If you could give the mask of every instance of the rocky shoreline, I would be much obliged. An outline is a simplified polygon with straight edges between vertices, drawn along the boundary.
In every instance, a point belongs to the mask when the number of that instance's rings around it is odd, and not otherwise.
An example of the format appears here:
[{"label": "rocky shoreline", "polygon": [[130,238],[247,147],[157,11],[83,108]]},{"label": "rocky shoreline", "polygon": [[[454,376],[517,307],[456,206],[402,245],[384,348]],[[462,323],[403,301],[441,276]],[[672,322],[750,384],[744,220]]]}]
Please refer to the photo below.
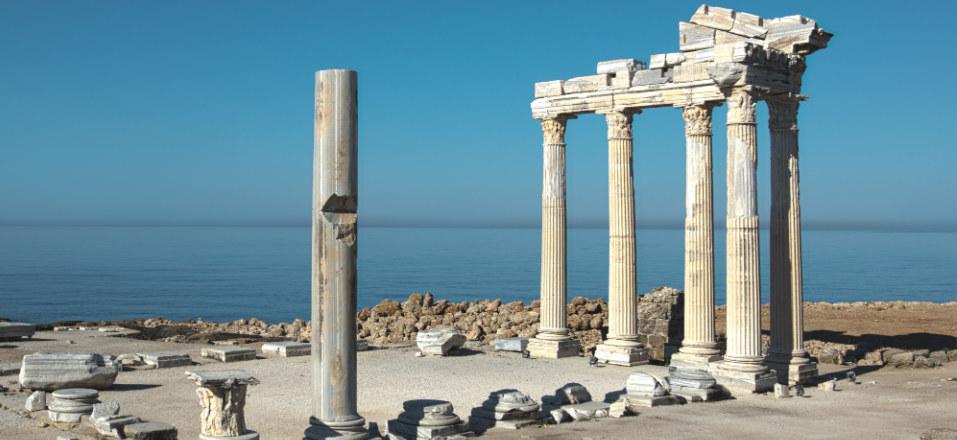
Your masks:
[{"label": "rocky shoreline", "polygon": [[[504,303],[500,299],[456,302],[436,298],[430,293],[413,293],[404,301],[385,300],[372,307],[357,312],[358,336],[376,347],[405,346],[413,344],[419,331],[442,327],[454,328],[475,344],[492,345],[497,338],[533,337],[539,328],[540,302],[523,303],[519,301]],[[957,334],[953,323],[944,323],[944,327],[924,330],[931,338],[914,337],[901,343],[886,340],[894,336],[865,334],[855,337],[853,320],[879,321],[884,314],[899,315],[934,310],[957,321],[957,302],[939,304],[926,302],[892,301],[846,303],[805,303],[805,317],[812,322],[819,317],[833,317],[852,326],[840,333],[841,337],[814,337],[819,332],[809,331],[804,348],[821,363],[866,365],[931,366],[957,359]],[[308,321],[299,318],[291,322],[268,323],[254,317],[224,323],[198,320],[176,321],[160,318],[92,323],[84,322],[55,323],[44,327],[67,331],[72,326],[119,326],[139,331],[138,338],[171,342],[236,343],[277,340],[309,341],[311,329]],[[641,340],[651,349],[652,359],[663,362],[676,349],[682,337],[681,315],[683,294],[675,288],[661,287],[642,295],[639,300],[639,329]],[[583,354],[589,353],[602,340],[608,324],[607,305],[603,298],[574,297],[567,306],[569,328],[583,344]],[[719,305],[717,311],[719,339],[723,331],[724,307]],[[765,334],[763,338],[766,349],[770,337]],[[765,323],[768,309],[765,304]]]}]

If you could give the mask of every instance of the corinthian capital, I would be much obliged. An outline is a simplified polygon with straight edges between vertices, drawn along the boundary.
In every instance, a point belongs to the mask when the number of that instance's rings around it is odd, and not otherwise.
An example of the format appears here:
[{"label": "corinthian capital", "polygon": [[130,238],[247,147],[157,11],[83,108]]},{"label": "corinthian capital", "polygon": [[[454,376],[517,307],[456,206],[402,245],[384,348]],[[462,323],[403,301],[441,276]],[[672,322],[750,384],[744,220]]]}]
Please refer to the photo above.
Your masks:
[{"label": "corinthian capital", "polygon": [[549,144],[565,144],[564,135],[566,124],[568,118],[560,115],[559,116],[542,119],[541,123],[544,139],[544,143]]},{"label": "corinthian capital", "polygon": [[694,105],[685,107],[683,109],[682,115],[685,122],[685,127],[686,135],[712,135],[712,105]]},{"label": "corinthian capital", "polygon": [[728,105],[727,120],[727,124],[756,124],[756,111],[757,95],[755,91],[745,88],[734,88],[727,100]]},{"label": "corinthian capital", "polygon": [[771,130],[786,130],[797,131],[797,115],[799,107],[799,99],[792,97],[775,97],[766,100],[769,112],[769,126]]},{"label": "corinthian capital", "polygon": [[609,139],[632,139],[632,120],[633,112],[610,112],[605,114],[606,121],[608,126],[607,134]]}]

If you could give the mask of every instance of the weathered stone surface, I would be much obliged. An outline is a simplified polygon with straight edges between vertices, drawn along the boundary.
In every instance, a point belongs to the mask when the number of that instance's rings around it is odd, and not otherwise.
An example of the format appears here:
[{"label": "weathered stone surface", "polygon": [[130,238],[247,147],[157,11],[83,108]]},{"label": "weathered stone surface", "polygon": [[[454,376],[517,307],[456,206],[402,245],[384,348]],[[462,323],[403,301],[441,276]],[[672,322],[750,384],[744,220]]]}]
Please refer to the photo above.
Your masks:
[{"label": "weathered stone surface", "polygon": [[585,421],[597,418],[608,417],[611,404],[604,402],[594,401],[580,403],[561,406],[561,410],[568,414],[573,421]]},{"label": "weathered stone surface", "polygon": [[93,405],[91,416],[92,419],[106,419],[118,415],[120,410],[120,404],[116,401],[105,401]]},{"label": "weathered stone surface", "polygon": [[482,403],[481,407],[473,409],[470,420],[471,427],[477,431],[495,427],[501,428],[516,429],[539,424],[539,415],[540,405],[528,395],[516,390],[500,390],[489,394],[488,399]]},{"label": "weathered stone surface", "polygon": [[0,340],[10,339],[29,338],[33,336],[36,330],[36,326],[33,324],[18,322],[0,321]]},{"label": "weathered stone surface", "polygon": [[46,398],[46,391],[35,391],[26,399],[25,406],[25,410],[32,412],[39,411],[47,409]]},{"label": "weathered stone surface", "polygon": [[145,364],[158,369],[165,368],[169,368],[192,365],[192,361],[187,353],[177,352],[151,352],[149,353],[140,353],[138,354]]},{"label": "weathered stone surface", "polygon": [[528,344],[529,338],[525,337],[517,337],[515,338],[508,338],[496,339],[494,347],[495,351],[501,351],[522,352],[526,350]]},{"label": "weathered stone surface", "polygon": [[20,369],[21,367],[21,363],[0,363],[0,376],[12,375],[19,374]]},{"label": "weathered stone surface", "polygon": [[422,331],[417,334],[416,341],[418,347],[422,353],[429,355],[444,356],[450,352],[461,347],[465,344],[466,340],[465,336],[451,328],[439,328],[427,331]]},{"label": "weathered stone surface", "polygon": [[37,353],[24,356],[19,377],[19,384],[26,389],[51,391],[63,388],[73,388],[80,387],[98,389],[106,389],[112,386],[121,367],[113,358],[94,353]]},{"label": "weathered stone surface", "polygon": [[957,429],[943,428],[936,428],[925,432],[920,435],[920,440],[957,440]]},{"label": "weathered stone surface", "polygon": [[101,436],[117,438],[126,438],[125,430],[125,426],[143,422],[138,416],[115,415],[107,417],[97,418],[94,415],[90,420],[96,430]]},{"label": "weathered stone surface", "polygon": [[404,440],[443,440],[447,438],[453,439],[472,435],[467,425],[455,414],[452,404],[446,401],[434,400],[411,400],[403,403],[403,411],[397,418],[388,422],[388,429],[390,438]]},{"label": "weathered stone surface", "polygon": [[221,362],[233,362],[251,360],[256,360],[256,350],[250,347],[230,346],[219,346],[215,347],[202,348],[201,357],[217,360]]},{"label": "weathered stone surface", "polygon": [[311,352],[311,345],[308,343],[304,343],[292,341],[280,341],[278,342],[270,342],[262,344],[262,351],[264,355],[278,357],[285,357],[308,356]]},{"label": "weathered stone surface", "polygon": [[774,396],[779,399],[784,398],[790,398],[791,396],[788,386],[777,382],[774,386]]},{"label": "weathered stone surface", "polygon": [[563,404],[578,404],[592,401],[592,397],[586,388],[582,384],[572,383],[564,386],[555,391],[556,397],[558,397]]},{"label": "weathered stone surface", "polygon": [[79,422],[83,416],[92,414],[93,407],[98,401],[98,390],[82,388],[68,388],[55,391],[48,396],[49,398],[47,403],[48,413],[50,420],[58,422]]},{"label": "weathered stone surface", "polygon": [[258,434],[250,431],[246,428],[244,410],[247,386],[258,384],[258,380],[249,373],[241,370],[227,370],[223,371],[210,371],[186,372],[187,377],[199,387],[196,391],[198,397],[203,408],[201,418],[201,437],[206,438],[231,438],[243,436],[249,440],[258,439]]},{"label": "weathered stone surface", "polygon": [[123,429],[127,439],[134,440],[177,440],[178,434],[176,428],[172,425],[161,422],[143,422],[126,425]]},{"label": "weathered stone surface", "polygon": [[652,375],[642,372],[633,372],[628,377],[626,384],[626,390],[629,395],[636,396],[662,396],[667,394],[667,392],[658,379]]}]

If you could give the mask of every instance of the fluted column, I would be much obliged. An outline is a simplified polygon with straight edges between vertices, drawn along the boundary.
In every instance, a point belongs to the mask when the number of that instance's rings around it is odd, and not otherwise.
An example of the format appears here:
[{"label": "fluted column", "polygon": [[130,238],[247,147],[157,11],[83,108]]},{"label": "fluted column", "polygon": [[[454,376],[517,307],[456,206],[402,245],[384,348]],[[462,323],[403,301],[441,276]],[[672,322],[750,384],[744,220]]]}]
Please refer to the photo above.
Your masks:
[{"label": "fluted column", "polygon": [[596,347],[595,355],[599,360],[611,364],[630,366],[648,362],[648,353],[638,341],[638,334],[636,278],[635,207],[633,164],[632,111],[616,111],[605,114],[608,127],[609,161],[609,329],[606,342]]},{"label": "fluted column", "polygon": [[726,351],[722,365],[724,371],[748,373],[744,378],[734,378],[753,391],[761,391],[770,385],[759,380],[768,370],[764,364],[761,349],[761,319],[759,245],[759,227],[756,178],[757,154],[756,129],[756,97],[754,92],[746,87],[732,90],[728,99],[727,128],[727,259],[727,333]]},{"label": "fluted column", "polygon": [[817,375],[816,365],[811,363],[808,354],[803,348],[803,292],[798,153],[798,138],[797,115],[800,100],[796,97],[785,96],[767,99],[771,137],[771,218],[770,231],[771,339],[768,362],[771,367],[777,370],[779,383],[804,383]]},{"label": "fluted column", "polygon": [[365,428],[365,420],[357,412],[356,299],[357,274],[356,270],[358,178],[357,133],[357,72],[350,70],[323,70],[316,73],[315,121],[312,228],[312,269],[311,284],[312,314],[311,355],[313,388],[310,426],[305,432],[305,439],[314,440],[333,438],[358,440],[372,438]]},{"label": "fluted column", "polygon": [[535,338],[529,341],[528,350],[532,357],[554,358],[577,355],[580,347],[577,341],[570,335],[567,326],[566,303],[567,287],[566,212],[565,147],[564,134],[568,116],[545,118],[541,122],[544,137],[543,150],[542,236],[540,300],[541,304],[540,326]]},{"label": "fluted column", "polygon": [[720,359],[720,351],[715,339],[714,310],[714,280],[712,158],[712,107],[708,104],[685,107],[683,111],[686,141],[686,206],[685,229],[684,298],[684,338],[678,353],[672,357],[672,365],[687,364],[701,368],[707,368],[707,363]]}]

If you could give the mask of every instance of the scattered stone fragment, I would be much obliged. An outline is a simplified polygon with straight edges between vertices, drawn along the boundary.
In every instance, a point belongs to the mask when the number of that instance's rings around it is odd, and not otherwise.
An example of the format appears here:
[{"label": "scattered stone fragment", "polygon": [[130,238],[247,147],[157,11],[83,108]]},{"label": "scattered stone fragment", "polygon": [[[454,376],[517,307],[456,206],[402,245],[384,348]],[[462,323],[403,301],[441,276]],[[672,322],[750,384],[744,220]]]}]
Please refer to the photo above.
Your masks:
[{"label": "scattered stone fragment", "polygon": [[119,415],[120,409],[120,404],[115,401],[108,401],[100,403],[94,404],[93,408],[89,421],[100,435],[107,437],[120,438],[125,438],[124,427],[127,425],[141,422],[140,418],[133,416]]},{"label": "scattered stone fragment", "polygon": [[518,429],[528,426],[539,424],[539,414],[540,406],[528,395],[516,390],[503,390],[490,393],[487,400],[478,408],[473,409],[470,420],[471,425],[473,429],[498,427],[499,428]]},{"label": "scattered stone fragment", "polygon": [[670,394],[684,399],[689,402],[702,402],[716,400],[726,396],[724,390],[719,386],[714,378],[708,371],[701,369],[685,367],[669,367],[669,375],[667,379]]},{"label": "scattered stone fragment", "polygon": [[177,352],[150,352],[148,353],[138,353],[145,364],[157,369],[178,367],[183,366],[192,366],[192,361],[187,353]]},{"label": "scattered stone fragment", "polygon": [[592,401],[592,397],[586,388],[580,384],[573,383],[564,386],[556,391],[556,397],[564,404],[578,404]]},{"label": "scattered stone fragment", "polygon": [[421,352],[428,355],[441,356],[445,356],[450,352],[463,346],[467,340],[464,335],[453,329],[445,327],[442,327],[430,330],[417,332],[416,343]]},{"label": "scattered stone fragment", "polygon": [[561,409],[571,417],[574,421],[584,421],[602,417],[607,417],[610,409],[610,404],[608,403],[597,401],[591,401],[582,403],[567,405],[561,407]]},{"label": "scattered stone fragment", "polygon": [[558,424],[565,422],[572,421],[571,416],[566,413],[563,409],[554,409],[549,412],[550,418],[553,423]]},{"label": "scattered stone fragment", "polygon": [[494,350],[497,351],[524,352],[528,344],[528,337],[516,337],[514,338],[501,338],[495,340]]},{"label": "scattered stone fragment", "polygon": [[631,415],[637,415],[637,411],[634,411],[634,406],[629,404],[626,399],[619,399],[611,404],[609,410],[609,416],[614,418],[618,418]]},{"label": "scattered stone fragment", "polygon": [[177,431],[175,427],[169,424],[160,422],[142,422],[125,425],[124,432],[127,439],[134,440],[177,440]]},{"label": "scattered stone fragment", "polygon": [[790,398],[791,396],[790,391],[787,385],[776,383],[774,386],[774,395],[776,399]]},{"label": "scattered stone fragment", "polygon": [[46,391],[35,391],[26,399],[25,408],[26,410],[31,412],[40,411],[47,409],[46,398]]},{"label": "scattered stone fragment", "polygon": [[95,353],[36,353],[24,356],[19,377],[21,387],[33,390],[42,390],[51,391],[63,388],[82,388],[105,389],[110,388],[113,384],[117,375],[121,369],[121,365],[110,356],[105,356]]},{"label": "scattered stone fragment", "polygon": [[920,440],[957,440],[957,430],[948,428],[935,428],[921,434]]},{"label": "scattered stone fragment", "polygon": [[468,426],[455,414],[452,404],[446,401],[434,400],[411,400],[403,403],[403,411],[397,418],[388,422],[388,430],[390,437],[396,440],[438,440],[453,439],[461,437],[471,436]]},{"label": "scattered stone fragment", "polygon": [[259,434],[246,428],[244,414],[247,385],[255,385],[260,382],[248,372],[240,370],[225,370],[223,371],[210,371],[186,372],[187,377],[199,387],[196,391],[203,409],[202,413],[201,438],[208,439],[259,440]]},{"label": "scattered stone fragment", "polygon": [[97,403],[99,395],[98,390],[82,388],[69,388],[57,390],[50,394],[51,398],[47,401],[48,416],[51,421],[60,422],[80,422],[82,416],[91,414],[93,410],[93,405]]},{"label": "scattered stone fragment", "polygon": [[217,360],[224,363],[251,360],[256,360],[256,350],[248,347],[232,346],[217,346],[215,347],[211,347],[203,348],[201,352],[201,357]]},{"label": "scattered stone fragment", "polygon": [[800,385],[796,385],[792,386],[793,391],[794,389],[795,396],[800,397],[804,397],[805,395],[805,390],[804,386],[799,384]]},{"label": "scattered stone fragment", "polygon": [[19,374],[20,369],[22,364],[14,362],[10,363],[0,363],[0,376],[12,375]]},{"label": "scattered stone fragment", "polygon": [[14,339],[27,338],[31,338],[34,334],[36,330],[36,326],[32,324],[20,322],[16,322],[0,321],[0,340]]},{"label": "scattered stone fragment", "polygon": [[139,354],[131,353],[125,353],[117,356],[116,360],[124,367],[131,366],[137,366],[144,365],[143,358]]},{"label": "scattered stone fragment", "polygon": [[831,379],[833,380],[826,381],[818,384],[818,388],[826,392],[828,392],[837,391],[836,380]]},{"label": "scattered stone fragment", "polygon": [[269,342],[262,345],[262,351],[264,355],[275,357],[284,357],[307,356],[311,353],[311,346],[309,343],[305,343],[293,341],[280,341],[278,342]]},{"label": "scattered stone fragment", "polygon": [[638,371],[630,374],[626,383],[626,395],[622,397],[627,399],[627,404],[648,407],[681,403],[679,399],[669,394],[668,392],[657,378],[649,374]]}]

